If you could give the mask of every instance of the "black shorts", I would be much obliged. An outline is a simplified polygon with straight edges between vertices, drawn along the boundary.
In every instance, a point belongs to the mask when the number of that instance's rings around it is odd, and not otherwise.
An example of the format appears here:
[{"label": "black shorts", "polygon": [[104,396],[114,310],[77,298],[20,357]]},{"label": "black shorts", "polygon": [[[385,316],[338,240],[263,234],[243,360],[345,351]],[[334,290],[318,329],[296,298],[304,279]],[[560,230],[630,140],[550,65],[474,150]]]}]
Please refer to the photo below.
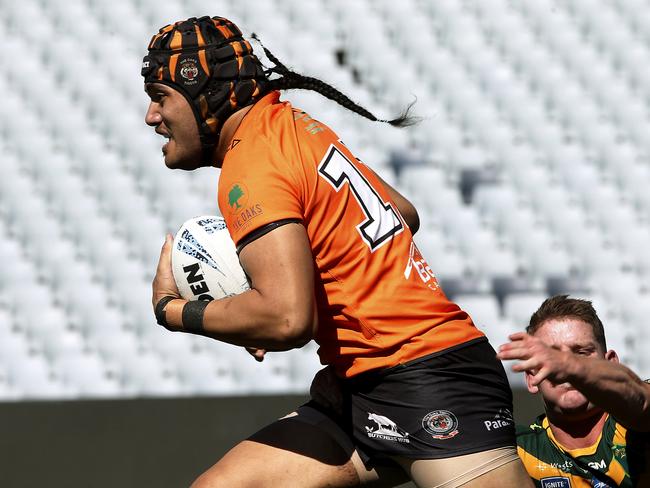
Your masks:
[{"label": "black shorts", "polygon": [[[362,459],[369,467],[393,456],[401,456],[413,459],[432,459],[452,457],[507,446],[516,446],[514,423],[512,415],[512,395],[503,366],[496,358],[496,352],[485,339],[479,339],[448,350],[380,371],[371,371],[340,382],[343,392],[343,418],[336,418],[337,422],[350,436]],[[315,402],[310,402],[310,407],[319,408]]]}]

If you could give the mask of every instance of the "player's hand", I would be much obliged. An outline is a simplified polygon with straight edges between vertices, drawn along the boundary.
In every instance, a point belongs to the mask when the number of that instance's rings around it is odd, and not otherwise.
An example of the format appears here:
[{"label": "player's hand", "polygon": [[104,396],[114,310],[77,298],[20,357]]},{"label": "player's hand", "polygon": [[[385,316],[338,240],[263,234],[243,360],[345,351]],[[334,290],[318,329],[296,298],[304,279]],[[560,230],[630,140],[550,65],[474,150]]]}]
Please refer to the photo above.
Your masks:
[{"label": "player's hand", "polygon": [[181,298],[175,281],[173,275],[171,263],[171,254],[173,239],[172,234],[167,234],[165,241],[161,250],[160,256],[155,276],[152,283],[152,300],[154,308],[162,297],[167,296],[174,296]]},{"label": "player's hand", "polygon": [[246,351],[254,357],[256,361],[261,362],[264,360],[264,357],[266,353],[266,350],[252,347],[245,347]]},{"label": "player's hand", "polygon": [[519,360],[520,362],[513,365],[512,370],[516,372],[528,372],[531,378],[531,385],[536,386],[546,379],[555,384],[560,384],[568,381],[568,364],[576,358],[571,352],[558,350],[549,346],[539,339],[524,332],[519,332],[509,336],[510,342],[500,346],[497,358],[501,360]]}]

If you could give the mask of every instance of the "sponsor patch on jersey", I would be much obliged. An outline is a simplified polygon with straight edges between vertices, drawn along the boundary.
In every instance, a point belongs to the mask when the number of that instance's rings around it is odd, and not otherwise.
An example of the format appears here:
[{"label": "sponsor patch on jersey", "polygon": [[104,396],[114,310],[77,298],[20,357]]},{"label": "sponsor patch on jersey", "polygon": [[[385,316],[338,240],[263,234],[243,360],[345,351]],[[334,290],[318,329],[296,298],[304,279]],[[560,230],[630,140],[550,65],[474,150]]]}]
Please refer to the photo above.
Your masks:
[{"label": "sponsor patch on jersey", "polygon": [[228,192],[227,199],[228,197],[228,203],[231,213],[236,213],[245,208],[247,204],[248,200],[248,189],[245,184],[240,182],[237,182],[233,184]]},{"label": "sponsor patch on jersey", "polygon": [[431,434],[433,438],[442,440],[451,438],[455,436],[459,433],[458,427],[459,423],[456,417],[452,412],[445,410],[437,410],[428,413],[422,420],[422,425],[425,430]]},{"label": "sponsor patch on jersey", "polygon": [[565,477],[550,477],[546,478],[542,478],[540,481],[542,488],[571,488],[571,484],[569,478]]}]

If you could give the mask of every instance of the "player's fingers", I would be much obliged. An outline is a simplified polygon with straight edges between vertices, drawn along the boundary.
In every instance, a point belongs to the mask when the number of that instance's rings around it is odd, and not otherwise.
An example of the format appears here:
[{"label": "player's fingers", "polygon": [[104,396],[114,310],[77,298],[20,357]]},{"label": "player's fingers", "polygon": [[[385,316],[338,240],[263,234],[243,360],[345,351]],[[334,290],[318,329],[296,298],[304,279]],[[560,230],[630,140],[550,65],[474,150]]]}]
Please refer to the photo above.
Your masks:
[{"label": "player's fingers", "polygon": [[502,360],[521,359],[526,359],[531,356],[529,348],[524,346],[521,342],[516,342],[514,343],[508,343],[503,345],[499,347],[499,351],[496,357]]},{"label": "player's fingers", "polygon": [[510,334],[507,338],[511,341],[520,341],[524,339],[529,335],[524,332],[515,332],[517,333]]},{"label": "player's fingers", "polygon": [[171,255],[172,246],[173,240],[173,238],[171,234],[167,234],[165,240],[165,241],[161,250],[161,257],[163,256],[167,256]]},{"label": "player's fingers", "polygon": [[172,243],[173,239],[171,234],[166,234],[165,240],[161,249],[160,256],[158,264],[158,270],[171,264],[170,260],[171,255]]},{"label": "player's fingers", "polygon": [[549,377],[550,371],[548,368],[542,367],[535,373],[531,375],[531,383],[533,386],[537,386],[543,381]]},{"label": "player's fingers", "polygon": [[519,372],[535,370],[541,366],[539,362],[534,358],[529,358],[514,364],[511,369],[516,372]]},{"label": "player's fingers", "polygon": [[264,357],[266,353],[266,350],[252,347],[246,347],[246,351],[255,358],[256,361],[261,362],[264,360]]},{"label": "player's fingers", "polygon": [[497,354],[497,358],[500,360],[515,360],[519,359],[520,360],[527,359],[529,355],[527,354],[526,350],[519,348],[501,348]]},{"label": "player's fingers", "polygon": [[510,341],[499,346],[499,352],[503,351],[510,350],[521,347],[525,342],[525,341],[528,336],[526,333],[519,332],[509,335],[508,337]]}]

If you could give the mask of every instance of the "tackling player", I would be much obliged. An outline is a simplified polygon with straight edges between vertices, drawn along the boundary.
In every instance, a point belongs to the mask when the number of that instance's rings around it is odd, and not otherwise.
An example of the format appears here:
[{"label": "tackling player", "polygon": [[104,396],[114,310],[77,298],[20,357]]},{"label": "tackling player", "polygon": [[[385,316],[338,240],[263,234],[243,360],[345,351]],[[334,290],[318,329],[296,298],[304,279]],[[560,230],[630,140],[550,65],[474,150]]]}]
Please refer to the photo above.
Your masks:
[{"label": "tackling player", "polygon": [[[504,371],[483,333],[476,329],[467,314],[447,299],[411,238],[418,226],[417,213],[411,204],[351,153],[341,140],[321,121],[279,99],[278,89],[311,89],[374,121],[376,117],[324,82],[292,72],[265,49],[274,67],[265,70],[236,26],[227,19],[202,17],[167,25],[152,37],[142,68],[146,91],[151,99],[145,121],[169,141],[162,147],[167,168],[190,170],[206,165],[221,168],[217,200],[252,286],[250,292],[211,302],[187,302],[179,298],[170,265],[171,235],[164,244],[153,286],[153,303],[158,322],[169,329],[201,334],[237,345],[264,350],[288,350],[316,339],[322,364],[329,365],[312,385],[313,400],[234,447],[226,456],[196,480],[194,487],[228,486],[341,487],[365,485],[392,486],[411,478],[419,486],[524,487],[531,483],[516,453],[511,394]],[[410,119],[403,117],[387,122],[397,126],[407,125]],[[487,429],[485,421],[499,420],[498,427]]]},{"label": "tackling player", "polygon": [[540,488],[599,487],[645,487],[650,485],[650,385],[642,381],[629,369],[620,363],[615,350],[607,350],[603,326],[590,302],[561,295],[547,299],[532,316],[525,333],[510,335],[511,342],[500,347],[498,358],[522,361],[513,366],[514,371],[524,371],[528,388],[532,394],[540,393],[545,404],[545,412],[531,426],[519,428],[517,437],[520,455],[530,475]]}]

